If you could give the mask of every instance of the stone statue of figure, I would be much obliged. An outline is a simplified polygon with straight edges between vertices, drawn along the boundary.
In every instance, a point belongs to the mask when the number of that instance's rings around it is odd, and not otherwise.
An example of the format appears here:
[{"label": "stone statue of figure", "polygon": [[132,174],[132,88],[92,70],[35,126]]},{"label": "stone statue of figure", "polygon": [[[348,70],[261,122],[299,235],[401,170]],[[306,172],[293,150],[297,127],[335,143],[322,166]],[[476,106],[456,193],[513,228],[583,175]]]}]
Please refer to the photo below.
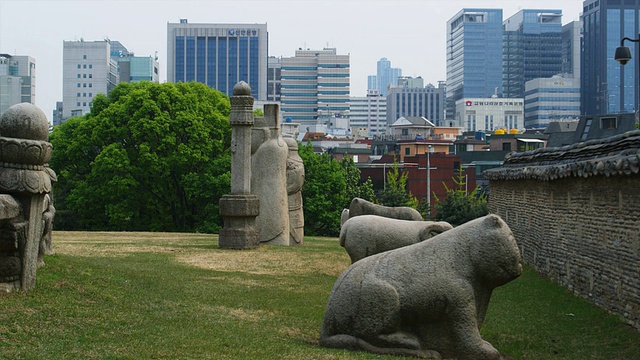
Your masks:
[{"label": "stone statue of figure", "polygon": [[45,195],[43,207],[43,214],[42,237],[40,243],[38,255],[38,266],[44,265],[44,255],[53,255],[52,241],[52,237],[53,221],[55,214],[55,208],[51,197],[49,193]]},{"label": "stone statue of figure", "polygon": [[278,106],[274,104],[266,104],[264,110],[265,116],[256,119],[251,132],[251,192],[259,198],[260,212],[256,219],[256,226],[260,233],[260,244],[290,245],[289,234],[289,217],[287,187],[286,170],[287,159],[289,151],[286,143],[280,134]]},{"label": "stone statue of figure", "polygon": [[288,137],[285,140],[289,150],[286,167],[287,183],[288,202],[290,229],[290,245],[302,245],[304,236],[304,217],[303,210],[302,189],[305,177],[305,171],[303,161],[298,152],[298,143],[296,139]]}]

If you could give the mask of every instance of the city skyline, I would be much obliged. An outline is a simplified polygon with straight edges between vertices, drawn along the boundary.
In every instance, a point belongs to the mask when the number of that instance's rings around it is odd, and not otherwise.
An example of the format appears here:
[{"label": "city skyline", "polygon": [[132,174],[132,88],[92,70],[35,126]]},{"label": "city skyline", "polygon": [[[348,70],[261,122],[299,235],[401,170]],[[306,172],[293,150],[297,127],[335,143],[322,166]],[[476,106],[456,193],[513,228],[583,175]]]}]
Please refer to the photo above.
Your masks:
[{"label": "city skyline", "polygon": [[166,25],[170,22],[177,22],[184,17],[191,23],[266,23],[269,34],[269,56],[291,57],[298,48],[320,49],[324,47],[334,47],[341,53],[349,54],[351,59],[351,96],[366,96],[367,76],[376,73],[376,62],[385,56],[407,76],[421,76],[428,84],[446,80],[445,67],[446,20],[464,8],[474,7],[501,8],[506,18],[523,9],[558,9],[563,11],[563,24],[579,19],[583,1],[568,0],[552,1],[483,1],[383,1],[379,0],[361,1],[185,1],[181,2],[121,1],[33,1],[1,0],[0,5],[0,52],[16,55],[27,55],[35,58],[38,65],[36,84],[36,103],[50,119],[56,101],[62,100],[62,41],[117,39],[138,56],[153,56],[157,50],[160,66],[160,83],[167,80]]}]

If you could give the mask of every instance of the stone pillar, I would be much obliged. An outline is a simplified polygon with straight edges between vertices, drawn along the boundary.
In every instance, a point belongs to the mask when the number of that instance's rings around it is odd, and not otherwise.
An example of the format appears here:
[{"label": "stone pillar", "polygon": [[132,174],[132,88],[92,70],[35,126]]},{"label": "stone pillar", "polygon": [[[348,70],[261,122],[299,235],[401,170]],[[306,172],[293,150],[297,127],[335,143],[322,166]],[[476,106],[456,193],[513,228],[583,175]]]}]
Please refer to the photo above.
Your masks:
[{"label": "stone pillar", "polygon": [[237,249],[247,249],[259,247],[259,232],[254,221],[259,214],[259,201],[256,195],[251,194],[251,130],[254,123],[253,108],[253,99],[249,85],[243,81],[234,86],[232,95],[230,99],[231,104],[230,119],[232,131],[231,149],[232,153],[231,176],[231,194],[222,196],[219,203],[220,214],[223,218],[224,223],[219,235],[219,244],[220,248]]},{"label": "stone pillar", "polygon": [[38,255],[43,235],[43,211],[45,198],[51,191],[52,182],[56,180],[56,174],[46,165],[51,157],[52,147],[48,140],[49,123],[44,113],[34,105],[27,103],[11,106],[0,119],[0,291],[29,290],[35,287]]}]

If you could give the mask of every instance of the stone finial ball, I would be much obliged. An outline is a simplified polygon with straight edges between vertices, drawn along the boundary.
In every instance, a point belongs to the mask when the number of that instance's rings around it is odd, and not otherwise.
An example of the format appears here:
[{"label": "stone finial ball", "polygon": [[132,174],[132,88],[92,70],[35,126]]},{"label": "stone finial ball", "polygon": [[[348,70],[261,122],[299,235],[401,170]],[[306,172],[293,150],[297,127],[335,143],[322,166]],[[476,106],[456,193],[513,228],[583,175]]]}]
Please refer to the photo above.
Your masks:
[{"label": "stone finial ball", "polygon": [[240,81],[233,87],[233,91],[232,92],[233,96],[250,96],[251,94],[251,88],[246,82],[242,81]]},{"label": "stone finial ball", "polygon": [[34,105],[29,103],[21,103],[10,106],[0,119],[0,136],[6,137],[45,141],[48,141],[49,125],[47,117],[41,109]]}]

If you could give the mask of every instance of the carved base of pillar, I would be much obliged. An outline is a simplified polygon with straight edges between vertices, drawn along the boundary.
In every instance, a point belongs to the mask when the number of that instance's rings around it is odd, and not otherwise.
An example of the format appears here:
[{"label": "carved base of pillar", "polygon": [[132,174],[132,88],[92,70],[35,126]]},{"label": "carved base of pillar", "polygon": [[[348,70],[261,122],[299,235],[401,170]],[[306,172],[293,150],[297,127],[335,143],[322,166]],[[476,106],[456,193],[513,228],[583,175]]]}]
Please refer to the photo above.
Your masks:
[{"label": "carved base of pillar", "polygon": [[259,238],[259,231],[255,225],[255,220],[259,213],[259,200],[256,195],[249,194],[245,195],[224,195],[219,201],[220,214],[223,218],[224,224],[219,233],[219,244],[220,248],[233,249],[250,249],[258,247],[260,243]]}]

